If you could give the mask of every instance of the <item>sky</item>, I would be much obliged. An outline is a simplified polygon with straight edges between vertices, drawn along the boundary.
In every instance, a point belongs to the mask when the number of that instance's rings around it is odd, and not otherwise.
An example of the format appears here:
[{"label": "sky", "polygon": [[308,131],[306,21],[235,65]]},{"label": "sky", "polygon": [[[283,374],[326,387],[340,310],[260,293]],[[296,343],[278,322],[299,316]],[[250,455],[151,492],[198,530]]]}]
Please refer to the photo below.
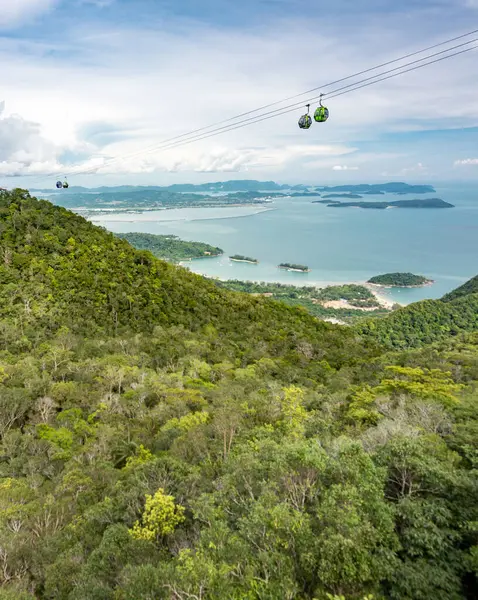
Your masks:
[{"label": "sky", "polygon": [[[0,0],[0,187],[48,188],[66,175],[71,185],[160,185],[245,178],[294,183],[324,184],[358,182],[405,181],[409,182],[478,181],[478,41],[475,50],[391,79],[324,100],[330,111],[329,121],[301,131],[297,124],[308,98],[326,94],[404,63],[398,63],[331,86],[327,84],[478,28],[478,0],[336,0],[332,2],[300,0],[93,0]],[[187,144],[188,136],[177,139],[174,147],[163,142],[314,88],[318,90],[269,109],[298,104],[292,112]],[[478,38],[477,34],[448,45],[451,46]],[[216,127],[234,126],[234,119]]]}]

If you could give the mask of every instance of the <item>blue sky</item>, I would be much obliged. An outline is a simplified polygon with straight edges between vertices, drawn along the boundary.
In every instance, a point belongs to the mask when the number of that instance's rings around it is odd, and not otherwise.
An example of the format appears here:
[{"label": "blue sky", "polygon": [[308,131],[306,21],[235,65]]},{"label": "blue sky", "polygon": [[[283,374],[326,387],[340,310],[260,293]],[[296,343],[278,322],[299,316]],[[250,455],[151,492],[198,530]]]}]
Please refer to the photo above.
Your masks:
[{"label": "blue sky", "polygon": [[208,139],[160,152],[146,151],[167,139],[366,69],[478,27],[478,0],[335,0],[331,2],[304,0],[182,0],[0,0],[0,185],[51,186],[49,173],[70,174],[70,181],[83,185],[127,183],[152,184],[237,178],[271,179],[296,182],[382,181],[386,179],[433,182],[445,179],[478,180],[478,50],[327,101],[331,114],[329,121],[302,132],[296,125],[302,110]]}]

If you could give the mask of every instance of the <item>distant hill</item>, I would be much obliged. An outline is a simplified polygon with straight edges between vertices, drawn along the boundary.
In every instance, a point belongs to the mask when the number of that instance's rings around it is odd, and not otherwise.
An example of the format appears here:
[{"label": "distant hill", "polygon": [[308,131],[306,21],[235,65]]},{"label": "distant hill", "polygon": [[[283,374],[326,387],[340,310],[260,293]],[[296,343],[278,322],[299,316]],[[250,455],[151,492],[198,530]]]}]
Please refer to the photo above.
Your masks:
[{"label": "distant hill", "polygon": [[[300,184],[280,184],[273,181],[243,180],[230,180],[221,182],[213,182],[201,184],[174,184],[167,186],[133,186],[129,185],[115,186],[103,186],[95,188],[87,188],[80,186],[71,185],[68,191],[69,193],[90,192],[100,193],[117,192],[131,192],[166,191],[178,193],[191,192],[212,193],[246,191],[277,191],[290,190],[298,192],[307,191],[344,192],[349,192],[358,194],[381,195],[385,193],[396,194],[409,194],[435,193],[435,188],[430,185],[410,185],[402,182],[375,184],[341,185],[332,187]],[[31,191],[50,193],[57,192],[52,188]]]},{"label": "distant hill", "polygon": [[462,297],[472,294],[478,293],[478,275],[471,279],[461,286],[457,288],[451,292],[442,297],[442,301],[446,302],[450,302]]},{"label": "distant hill", "polygon": [[[109,334],[124,330],[150,333],[156,326],[181,326],[193,331],[212,324],[224,337],[223,343],[233,346],[236,353],[240,347],[251,348],[251,340],[258,335],[264,347],[276,348],[273,352],[285,353],[302,338],[327,355],[330,348],[330,361],[344,360],[354,346],[361,355],[360,344],[351,331],[338,330],[315,319],[306,312],[277,303],[224,290],[202,277],[158,259],[147,250],[136,250],[127,242],[71,212],[46,201],[33,198],[24,190],[0,193],[0,225],[4,260],[0,264],[0,318],[22,318],[22,329],[26,337],[28,330],[53,332],[63,325],[75,332],[88,333],[103,332]],[[28,306],[27,319],[24,313],[24,301]]]},{"label": "distant hill", "polygon": [[401,182],[389,182],[391,183],[375,184],[365,184],[351,185],[351,184],[328,187],[328,186],[316,188],[320,191],[327,192],[348,192],[360,194],[370,194],[368,195],[388,193],[393,194],[415,193],[413,194],[431,193],[435,193],[436,191],[434,187],[430,185],[411,185]]},{"label": "distant hill", "polygon": [[[426,300],[414,303],[399,309],[384,318],[362,322],[356,326],[356,330],[365,338],[374,339],[379,343],[393,349],[404,349],[418,347],[466,332],[478,331],[478,293],[471,293],[478,281],[478,276],[460,288],[446,296],[441,300]],[[463,291],[466,285],[468,291]]]}]

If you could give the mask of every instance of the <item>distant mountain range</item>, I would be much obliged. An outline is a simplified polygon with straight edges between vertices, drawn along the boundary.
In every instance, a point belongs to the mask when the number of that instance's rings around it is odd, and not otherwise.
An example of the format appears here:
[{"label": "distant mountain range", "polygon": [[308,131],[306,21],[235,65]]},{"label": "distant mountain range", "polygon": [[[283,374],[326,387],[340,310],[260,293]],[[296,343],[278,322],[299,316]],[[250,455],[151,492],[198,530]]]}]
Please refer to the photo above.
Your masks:
[{"label": "distant mountain range", "polygon": [[[129,185],[117,186],[105,186],[94,188],[88,188],[80,186],[71,186],[67,192],[72,193],[89,192],[93,193],[124,192],[167,191],[176,193],[207,192],[213,193],[247,191],[263,191],[271,192],[288,190],[298,192],[345,192],[370,195],[397,194],[407,194],[412,193],[416,194],[435,193],[435,188],[430,185],[411,185],[401,182],[392,182],[380,184],[367,184],[330,186],[279,184],[273,181],[241,180],[230,180],[230,181],[199,184],[175,184],[168,186],[133,186]],[[52,189],[31,190],[48,194],[56,190]]]}]

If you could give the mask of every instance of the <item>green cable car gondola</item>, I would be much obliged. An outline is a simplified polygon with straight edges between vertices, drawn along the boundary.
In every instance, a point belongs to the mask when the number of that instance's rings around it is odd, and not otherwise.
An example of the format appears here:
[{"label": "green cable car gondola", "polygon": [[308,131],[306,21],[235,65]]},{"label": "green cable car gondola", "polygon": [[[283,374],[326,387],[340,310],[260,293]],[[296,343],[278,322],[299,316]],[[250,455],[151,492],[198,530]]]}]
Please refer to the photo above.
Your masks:
[{"label": "green cable car gondola", "polygon": [[[319,101],[319,106],[315,111],[314,116],[314,120],[317,122],[324,122],[328,119],[329,115],[329,111],[327,107],[324,106],[323,107],[321,97]],[[323,94],[319,95],[322,97]]]},{"label": "green cable car gondola", "polygon": [[301,129],[308,129],[311,127],[312,123],[312,119],[309,114],[310,108],[310,104],[306,105],[308,110],[306,114],[300,117],[298,124]]}]

